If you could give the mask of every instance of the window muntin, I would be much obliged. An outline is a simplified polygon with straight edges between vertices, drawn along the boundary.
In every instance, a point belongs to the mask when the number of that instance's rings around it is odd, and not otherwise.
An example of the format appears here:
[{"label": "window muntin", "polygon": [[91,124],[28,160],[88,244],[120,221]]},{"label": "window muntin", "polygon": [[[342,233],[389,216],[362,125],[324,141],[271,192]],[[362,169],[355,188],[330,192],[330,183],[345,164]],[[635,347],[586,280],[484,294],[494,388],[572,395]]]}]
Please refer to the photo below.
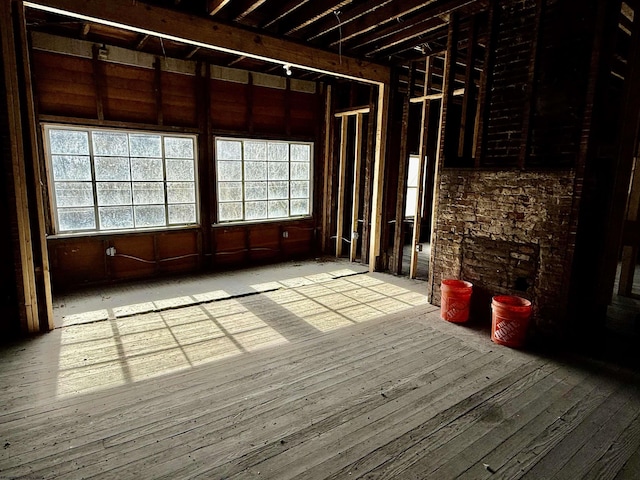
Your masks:
[{"label": "window muntin", "polygon": [[312,151],[313,143],[225,138],[219,137],[215,140],[216,152],[218,206],[218,222],[233,222],[252,221],[310,216],[311,212]]},{"label": "window muntin", "polygon": [[181,135],[47,125],[44,127],[45,147],[51,173],[51,196],[57,233],[107,231],[189,225],[197,224],[196,153],[196,136]]}]

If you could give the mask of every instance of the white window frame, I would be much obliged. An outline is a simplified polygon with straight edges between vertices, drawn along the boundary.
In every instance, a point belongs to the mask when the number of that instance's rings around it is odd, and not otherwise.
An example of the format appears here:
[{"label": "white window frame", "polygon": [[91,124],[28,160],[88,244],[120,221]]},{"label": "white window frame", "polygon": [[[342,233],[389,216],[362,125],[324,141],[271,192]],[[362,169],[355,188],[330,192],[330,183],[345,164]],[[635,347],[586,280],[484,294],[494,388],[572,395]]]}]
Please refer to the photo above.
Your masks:
[{"label": "white window frame", "polygon": [[[121,128],[95,127],[91,126],[42,123],[42,134],[46,165],[48,184],[49,201],[54,231],[55,235],[73,236],[97,234],[111,234],[146,231],[159,231],[186,228],[192,228],[200,226],[200,198],[198,184],[198,140],[197,135],[186,133],[178,133],[162,131]],[[95,157],[100,156],[95,154],[92,142],[92,132],[112,132],[116,134],[134,135],[138,134],[160,136],[161,140],[162,162],[162,180],[149,180],[150,183],[163,183],[164,203],[151,204],[147,205],[164,205],[165,225],[143,226],[135,226],[134,207],[147,204],[135,204],[133,197],[133,186],[136,182],[131,175],[128,181],[111,181],[115,183],[121,182],[131,184],[132,195],[130,204],[123,204],[122,207],[131,205],[134,227],[101,228],[98,210],[100,206],[97,200],[97,184],[101,182],[96,179],[95,166]],[[87,132],[89,140],[89,152],[91,171],[91,179],[95,228],[61,230],[58,212],[66,207],[58,207],[56,199],[56,182],[53,171],[53,155],[51,149],[49,131],[58,130]],[[188,138],[193,140],[193,180],[186,180],[174,181],[180,183],[193,183],[194,195],[195,221],[183,223],[169,223],[169,205],[193,205],[189,203],[170,203],[167,196],[167,184],[173,182],[167,179],[167,160],[174,159],[165,155],[165,137],[178,138]],[[145,180],[137,180],[143,184]],[[129,155],[128,158],[138,158]]]},{"label": "white window frame", "polygon": [[[312,218],[313,214],[314,158],[314,142],[304,141],[285,140],[274,138],[258,138],[220,136],[214,136],[214,140],[216,176],[216,214],[217,224],[228,225],[255,223],[279,222],[300,219]],[[245,163],[253,160],[246,160],[244,142],[262,142],[274,144],[288,144],[289,157],[287,161],[289,174],[287,181],[289,193],[287,198],[288,204],[288,216],[270,217],[267,211],[267,217],[261,218],[247,218],[245,203],[253,201],[246,198],[246,183],[251,182],[245,179]],[[218,140],[242,143],[242,169],[242,219],[221,220],[221,204],[234,203],[234,201],[221,201],[220,184],[229,180],[221,180],[218,162],[226,160],[218,158]],[[291,165],[296,162],[291,160],[290,151],[290,145],[303,145],[309,147],[309,174],[306,180],[291,179]],[[308,198],[291,198],[291,183],[296,181],[308,181]],[[291,200],[308,200],[308,214],[291,215]],[[257,202],[270,201],[267,197]],[[229,181],[234,184],[239,181]],[[264,182],[269,182],[268,177]]]}]

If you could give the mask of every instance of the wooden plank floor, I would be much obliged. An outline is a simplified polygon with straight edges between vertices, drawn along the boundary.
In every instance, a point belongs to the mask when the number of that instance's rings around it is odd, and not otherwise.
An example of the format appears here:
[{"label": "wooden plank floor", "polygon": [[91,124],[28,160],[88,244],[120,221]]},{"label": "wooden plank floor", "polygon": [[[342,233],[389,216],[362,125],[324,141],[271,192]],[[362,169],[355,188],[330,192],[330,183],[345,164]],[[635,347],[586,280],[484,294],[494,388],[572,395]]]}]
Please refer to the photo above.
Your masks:
[{"label": "wooden plank floor", "polygon": [[485,330],[442,322],[437,308],[424,303],[425,284],[383,274],[308,275],[279,282],[280,286],[260,293],[127,316],[110,315],[108,320],[65,326],[49,334],[1,349],[0,371],[0,478],[96,478],[331,479],[640,478],[640,398],[638,376],[618,368],[585,360],[549,358],[492,344]]}]

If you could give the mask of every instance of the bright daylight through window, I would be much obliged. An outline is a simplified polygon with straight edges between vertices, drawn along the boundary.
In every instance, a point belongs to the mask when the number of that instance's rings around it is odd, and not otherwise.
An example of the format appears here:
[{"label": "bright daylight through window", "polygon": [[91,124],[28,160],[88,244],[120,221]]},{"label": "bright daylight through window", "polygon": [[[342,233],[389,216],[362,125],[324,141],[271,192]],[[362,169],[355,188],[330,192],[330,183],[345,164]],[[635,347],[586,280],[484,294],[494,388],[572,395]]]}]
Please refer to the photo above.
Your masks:
[{"label": "bright daylight through window", "polygon": [[153,228],[196,224],[198,220],[196,195],[195,166],[196,138],[192,136],[46,125],[45,130],[45,147],[49,163],[53,210],[57,233]]},{"label": "bright daylight through window", "polygon": [[249,221],[309,216],[311,212],[311,166],[313,143],[274,141],[264,141],[241,139],[216,138],[217,181],[218,191],[218,218],[220,222]]}]

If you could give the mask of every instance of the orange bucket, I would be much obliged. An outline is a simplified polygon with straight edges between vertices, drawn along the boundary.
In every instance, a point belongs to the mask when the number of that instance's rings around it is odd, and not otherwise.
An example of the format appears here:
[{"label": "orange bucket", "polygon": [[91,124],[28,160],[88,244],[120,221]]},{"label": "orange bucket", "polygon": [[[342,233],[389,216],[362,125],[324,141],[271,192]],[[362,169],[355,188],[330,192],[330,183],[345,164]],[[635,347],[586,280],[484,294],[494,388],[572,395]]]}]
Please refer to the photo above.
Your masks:
[{"label": "orange bucket", "polygon": [[491,340],[495,343],[511,347],[520,347],[524,345],[528,326],[531,314],[531,303],[529,300],[515,296],[494,296],[492,299],[492,321]]},{"label": "orange bucket", "polygon": [[450,279],[446,279],[441,281],[441,317],[445,320],[456,323],[467,322],[469,315],[469,308],[473,285],[469,282],[461,280]]}]

